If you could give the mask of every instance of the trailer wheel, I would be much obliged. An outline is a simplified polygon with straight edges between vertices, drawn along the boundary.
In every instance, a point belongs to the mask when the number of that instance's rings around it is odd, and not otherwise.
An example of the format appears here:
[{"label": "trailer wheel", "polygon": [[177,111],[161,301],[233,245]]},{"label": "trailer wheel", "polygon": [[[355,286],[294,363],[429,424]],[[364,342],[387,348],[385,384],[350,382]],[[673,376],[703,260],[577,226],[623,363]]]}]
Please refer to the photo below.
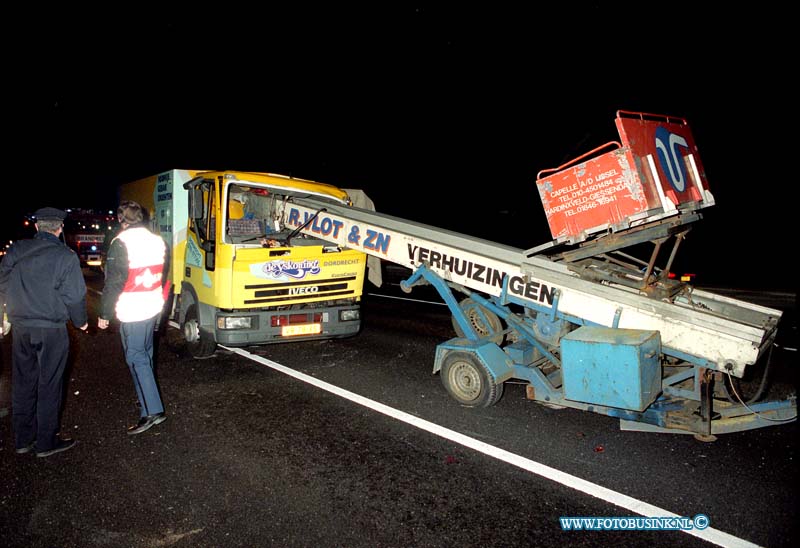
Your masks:
[{"label": "trailer wheel", "polygon": [[193,304],[188,308],[182,328],[183,333],[187,349],[193,358],[199,359],[208,358],[214,355],[216,348],[216,343],[213,341],[209,341],[201,338],[200,333],[200,324],[197,309],[197,305]]},{"label": "trailer wheel", "polygon": [[470,407],[488,407],[494,405],[502,397],[504,384],[496,383],[492,376],[484,365],[474,354],[467,352],[452,352],[446,357],[441,370],[441,382],[449,394],[461,404]]},{"label": "trailer wheel", "polygon": [[[498,316],[484,307],[481,306],[471,299],[467,298],[459,303],[460,308],[463,310],[468,320],[479,337],[485,337],[492,333],[498,333],[489,340],[499,345],[503,343],[503,324]],[[456,320],[455,316],[452,316],[452,323],[455,331],[458,337],[464,338],[465,334]],[[487,318],[485,322],[480,312]]]}]

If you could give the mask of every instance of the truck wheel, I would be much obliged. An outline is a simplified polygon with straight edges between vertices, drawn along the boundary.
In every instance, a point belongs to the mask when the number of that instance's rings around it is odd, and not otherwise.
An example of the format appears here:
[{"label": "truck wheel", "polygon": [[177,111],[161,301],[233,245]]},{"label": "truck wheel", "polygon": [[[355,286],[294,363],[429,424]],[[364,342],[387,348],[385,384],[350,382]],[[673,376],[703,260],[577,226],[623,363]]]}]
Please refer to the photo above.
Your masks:
[{"label": "truck wheel", "polygon": [[488,407],[494,405],[502,397],[504,385],[496,383],[492,376],[484,365],[474,354],[467,352],[452,352],[446,357],[441,370],[441,381],[448,393],[461,404],[470,407]]},{"label": "truck wheel", "polygon": [[[468,320],[480,338],[487,336],[491,333],[499,333],[489,340],[499,345],[503,343],[503,325],[499,317],[494,313],[479,305],[473,299],[467,298],[459,303],[460,308],[463,310]],[[462,338],[466,336],[456,320],[455,316],[452,316],[452,323],[457,336]],[[485,316],[488,323],[484,322],[480,312]]]},{"label": "truck wheel", "polygon": [[202,339],[200,335],[200,324],[196,305],[191,305],[188,309],[182,326],[182,330],[188,351],[194,358],[199,359],[208,358],[214,355],[216,348],[215,342]]}]

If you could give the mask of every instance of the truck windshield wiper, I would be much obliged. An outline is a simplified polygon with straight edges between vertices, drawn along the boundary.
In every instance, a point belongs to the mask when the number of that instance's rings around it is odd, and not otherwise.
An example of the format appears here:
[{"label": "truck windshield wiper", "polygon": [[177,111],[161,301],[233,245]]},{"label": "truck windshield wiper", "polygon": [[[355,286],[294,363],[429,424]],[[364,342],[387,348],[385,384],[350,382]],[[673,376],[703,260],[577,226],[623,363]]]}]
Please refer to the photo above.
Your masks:
[{"label": "truck windshield wiper", "polygon": [[288,247],[290,244],[290,240],[296,236],[304,229],[316,219],[320,213],[327,210],[323,207],[318,210],[301,225],[292,231],[286,238],[286,246]]}]

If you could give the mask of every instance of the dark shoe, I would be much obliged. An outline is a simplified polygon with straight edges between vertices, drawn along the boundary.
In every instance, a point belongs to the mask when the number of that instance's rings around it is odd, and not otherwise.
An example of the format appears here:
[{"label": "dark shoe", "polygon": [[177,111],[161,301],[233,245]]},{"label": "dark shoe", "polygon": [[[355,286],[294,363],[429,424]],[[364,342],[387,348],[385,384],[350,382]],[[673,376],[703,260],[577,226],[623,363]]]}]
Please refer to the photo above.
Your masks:
[{"label": "dark shoe", "polygon": [[45,451],[41,451],[36,453],[36,457],[46,457],[70,449],[76,445],[76,440],[67,438],[65,439],[58,439],[56,446],[52,449]]},{"label": "dark shoe", "polygon": [[149,415],[141,418],[137,424],[128,428],[128,434],[131,435],[142,433],[154,426],[163,422],[166,418],[165,413],[164,412],[154,415]]},{"label": "dark shoe", "polygon": [[32,451],[35,447],[36,441],[34,440],[24,447],[16,448],[15,451],[16,454],[26,454]]}]

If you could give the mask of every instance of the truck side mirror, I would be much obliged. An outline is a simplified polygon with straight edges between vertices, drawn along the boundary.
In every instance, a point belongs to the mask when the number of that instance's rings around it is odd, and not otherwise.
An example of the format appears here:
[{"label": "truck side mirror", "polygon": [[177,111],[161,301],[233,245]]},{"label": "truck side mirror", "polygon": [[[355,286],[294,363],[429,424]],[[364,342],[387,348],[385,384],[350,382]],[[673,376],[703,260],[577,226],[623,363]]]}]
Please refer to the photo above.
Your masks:
[{"label": "truck side mirror", "polygon": [[203,192],[201,186],[194,186],[189,193],[189,217],[193,219],[202,219],[204,206],[203,197]]},{"label": "truck side mirror", "polygon": [[184,183],[183,187],[188,190],[188,199],[189,217],[196,220],[203,218],[203,211],[204,207],[202,186],[203,178],[201,177],[196,177]]}]

